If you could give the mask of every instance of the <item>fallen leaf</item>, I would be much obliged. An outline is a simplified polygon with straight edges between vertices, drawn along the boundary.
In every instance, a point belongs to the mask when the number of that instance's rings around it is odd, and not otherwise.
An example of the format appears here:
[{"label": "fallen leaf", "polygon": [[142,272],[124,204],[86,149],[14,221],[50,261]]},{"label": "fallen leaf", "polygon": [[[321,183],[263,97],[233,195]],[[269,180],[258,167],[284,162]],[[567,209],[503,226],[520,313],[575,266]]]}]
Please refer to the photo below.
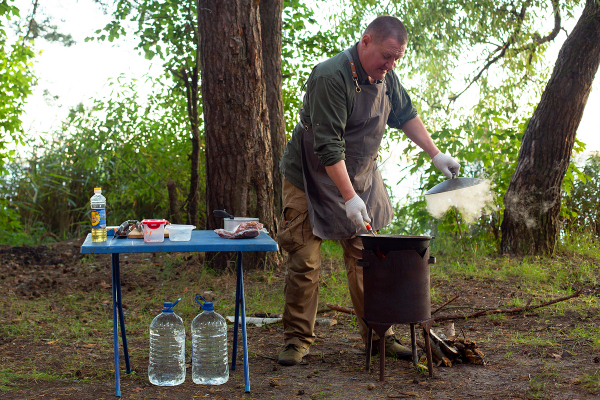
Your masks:
[{"label": "fallen leaf", "polygon": [[140,392],[144,390],[144,389],[140,387],[137,387],[131,390],[133,392]]},{"label": "fallen leaf", "polygon": [[557,359],[562,359],[562,355],[557,354],[553,353],[552,352],[551,357]]},{"label": "fallen leaf", "polygon": [[109,285],[103,280],[101,280],[100,285],[103,289],[105,289],[111,287],[111,285]]},{"label": "fallen leaf", "polygon": [[59,340],[54,340],[47,342],[46,345],[50,345],[55,343]]}]

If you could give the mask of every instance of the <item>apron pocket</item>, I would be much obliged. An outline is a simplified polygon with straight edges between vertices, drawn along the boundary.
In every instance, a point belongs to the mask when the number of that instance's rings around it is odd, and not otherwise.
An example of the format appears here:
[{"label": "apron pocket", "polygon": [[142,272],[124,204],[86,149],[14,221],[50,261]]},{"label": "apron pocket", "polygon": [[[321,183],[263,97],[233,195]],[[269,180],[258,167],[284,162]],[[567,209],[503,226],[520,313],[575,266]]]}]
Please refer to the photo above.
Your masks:
[{"label": "apron pocket", "polygon": [[[302,212],[290,207],[286,207],[283,212],[280,221],[276,238],[279,245],[282,249],[289,253],[294,252],[305,246],[305,226],[308,222],[308,210]],[[310,225],[308,223],[308,229],[310,229]]]}]

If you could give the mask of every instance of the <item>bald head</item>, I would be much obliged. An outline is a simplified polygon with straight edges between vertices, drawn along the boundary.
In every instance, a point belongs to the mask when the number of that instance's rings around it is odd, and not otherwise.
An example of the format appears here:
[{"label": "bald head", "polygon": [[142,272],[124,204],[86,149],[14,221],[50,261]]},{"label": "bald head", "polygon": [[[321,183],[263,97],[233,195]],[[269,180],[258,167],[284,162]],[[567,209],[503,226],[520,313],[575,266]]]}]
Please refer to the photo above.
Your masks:
[{"label": "bald head", "polygon": [[398,18],[391,16],[380,16],[371,22],[367,27],[363,35],[370,35],[374,41],[374,42],[379,43],[389,38],[393,38],[401,45],[407,44],[408,38],[407,31],[403,23]]}]

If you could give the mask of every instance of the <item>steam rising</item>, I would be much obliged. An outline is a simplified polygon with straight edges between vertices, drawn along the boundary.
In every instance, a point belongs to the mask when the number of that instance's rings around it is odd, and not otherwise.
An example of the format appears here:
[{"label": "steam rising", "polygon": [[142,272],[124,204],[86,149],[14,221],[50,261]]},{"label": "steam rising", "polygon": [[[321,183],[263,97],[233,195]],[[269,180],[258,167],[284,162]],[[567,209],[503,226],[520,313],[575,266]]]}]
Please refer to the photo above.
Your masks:
[{"label": "steam rising", "polygon": [[490,182],[486,180],[479,184],[456,190],[428,195],[425,195],[428,212],[434,217],[439,219],[452,207],[456,207],[460,212],[466,222],[475,222],[481,215],[485,213],[485,208],[493,202],[493,197],[490,191]]}]

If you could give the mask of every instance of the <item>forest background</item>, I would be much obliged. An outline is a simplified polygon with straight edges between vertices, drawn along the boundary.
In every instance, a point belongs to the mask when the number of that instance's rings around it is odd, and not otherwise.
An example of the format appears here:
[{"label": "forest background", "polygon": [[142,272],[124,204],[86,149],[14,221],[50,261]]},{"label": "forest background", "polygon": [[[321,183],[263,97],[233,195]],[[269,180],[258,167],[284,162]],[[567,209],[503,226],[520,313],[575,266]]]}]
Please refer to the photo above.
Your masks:
[{"label": "forest background", "polygon": [[[82,235],[90,231],[89,198],[94,187],[103,187],[109,206],[109,224],[116,225],[125,220],[158,217],[194,222],[201,230],[207,226],[205,146],[201,93],[196,103],[199,109],[199,205],[190,216],[189,205],[191,130],[186,88],[174,73],[174,65],[190,62],[196,11],[194,2],[140,2],[135,8],[125,1],[103,4],[63,3],[64,8],[80,9],[76,38],[52,4],[0,2],[0,60],[3,64],[0,160],[0,225],[0,244],[38,243],[51,232],[57,240]],[[287,135],[293,130],[302,87],[313,65],[356,42],[368,21],[380,13],[400,16],[407,24],[411,37],[406,58],[396,70],[441,150],[456,156],[464,166],[463,175],[490,179],[495,200],[476,223],[468,224],[452,210],[441,220],[434,220],[425,209],[423,193],[444,178],[398,131],[389,131],[381,155],[396,210],[395,219],[386,231],[391,233],[444,235],[491,250],[498,249],[504,208],[503,197],[517,164],[522,136],[550,76],[559,49],[581,13],[585,1],[527,1],[517,4],[498,2],[385,2],[353,1],[345,4],[329,1],[304,2],[291,0],[283,3],[282,87]],[[586,151],[585,139],[576,142],[569,167],[562,183],[561,234],[576,231],[596,242],[600,227],[600,214],[596,206],[600,193],[600,164],[597,141]],[[61,55],[65,80],[53,84],[43,67],[46,48]],[[598,138],[598,125],[593,109],[595,91],[590,98],[581,127],[589,138]],[[109,62],[101,66],[82,50],[84,46],[91,52],[103,53]],[[503,39],[514,44],[508,51],[496,51]],[[171,179],[177,201],[170,200],[167,185]],[[406,181],[411,190],[397,190]],[[389,168],[389,163],[401,163],[401,168]],[[76,75],[87,77],[74,85]],[[60,123],[46,124],[60,115]]]}]

